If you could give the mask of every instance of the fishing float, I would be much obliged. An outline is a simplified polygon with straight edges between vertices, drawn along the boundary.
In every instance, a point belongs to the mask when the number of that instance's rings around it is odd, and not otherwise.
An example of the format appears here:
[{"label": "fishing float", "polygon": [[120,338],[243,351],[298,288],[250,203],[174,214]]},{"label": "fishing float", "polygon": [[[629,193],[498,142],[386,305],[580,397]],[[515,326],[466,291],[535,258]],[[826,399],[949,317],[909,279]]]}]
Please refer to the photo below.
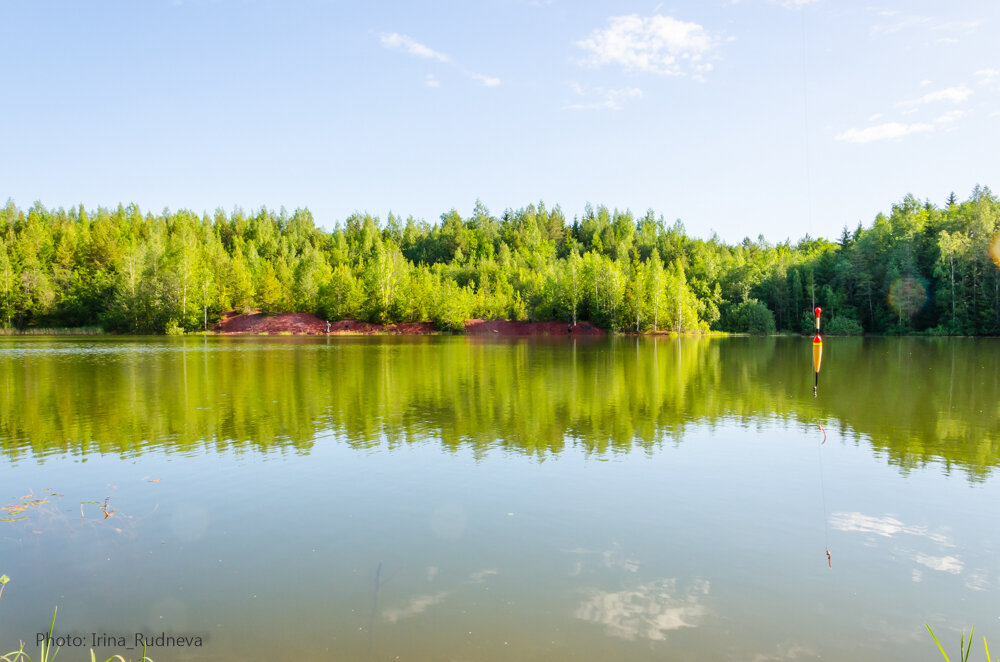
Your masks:
[{"label": "fishing float", "polygon": [[820,317],[823,310],[819,307],[815,307],[815,326],[816,334],[813,340],[814,385],[813,394],[817,398],[818,380],[818,376],[820,371],[822,356],[822,338],[820,334]]}]

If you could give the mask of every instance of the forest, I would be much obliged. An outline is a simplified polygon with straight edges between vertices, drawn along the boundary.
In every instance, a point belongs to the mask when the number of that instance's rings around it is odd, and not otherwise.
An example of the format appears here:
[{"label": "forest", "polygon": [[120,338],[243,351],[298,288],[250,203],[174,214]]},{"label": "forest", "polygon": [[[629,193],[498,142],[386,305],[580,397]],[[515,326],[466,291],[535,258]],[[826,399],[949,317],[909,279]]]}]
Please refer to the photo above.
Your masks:
[{"label": "forest", "polygon": [[318,227],[308,209],[199,214],[183,211],[142,212],[135,204],[95,209],[46,209],[39,201],[24,211],[11,200],[0,211],[0,328],[22,330],[92,326],[116,333],[178,333],[206,329],[226,311],[309,312],[327,320],[356,319],[379,323],[431,321],[442,331],[459,330],[471,318],[574,322],[585,319],[613,332],[741,333],[810,332],[814,304],[824,308],[824,334],[1000,335],[1000,200],[987,187],[979,186],[961,203],[953,192],[941,207],[909,195],[867,226],[845,227],[838,241],[806,238],[771,244],[762,236],[730,245],[717,238],[690,238],[680,220],[669,223],[651,210],[642,216],[589,204],[581,216],[568,219],[558,205],[550,209],[542,202],[495,216],[478,200],[469,218],[450,210],[436,223],[389,214],[385,220],[358,212],[328,231]]}]

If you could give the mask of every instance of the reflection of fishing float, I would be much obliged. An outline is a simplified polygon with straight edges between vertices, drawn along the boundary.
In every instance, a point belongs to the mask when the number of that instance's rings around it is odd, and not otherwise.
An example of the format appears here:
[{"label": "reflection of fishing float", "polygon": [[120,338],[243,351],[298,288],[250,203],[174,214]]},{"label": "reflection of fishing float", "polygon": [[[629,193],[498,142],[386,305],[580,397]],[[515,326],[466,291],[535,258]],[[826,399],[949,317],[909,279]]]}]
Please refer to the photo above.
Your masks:
[{"label": "reflection of fishing float", "polygon": [[817,398],[818,380],[818,376],[820,371],[822,356],[822,339],[820,335],[820,319],[822,308],[816,307],[815,312],[816,319],[815,324],[816,334],[813,340],[813,361],[815,373],[813,395]]}]

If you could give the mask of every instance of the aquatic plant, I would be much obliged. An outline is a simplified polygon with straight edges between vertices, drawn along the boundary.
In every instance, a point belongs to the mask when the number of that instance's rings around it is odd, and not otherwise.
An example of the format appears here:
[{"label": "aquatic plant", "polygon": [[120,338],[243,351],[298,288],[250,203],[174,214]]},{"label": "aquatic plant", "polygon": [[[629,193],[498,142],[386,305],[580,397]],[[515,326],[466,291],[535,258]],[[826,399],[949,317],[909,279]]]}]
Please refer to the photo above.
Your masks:
[{"label": "aquatic plant", "polygon": [[[52,636],[58,607],[55,607],[47,634],[41,641],[38,662],[53,662],[61,647],[57,646],[54,651],[52,648],[54,640]],[[18,650],[0,656],[0,662],[35,662],[24,650],[25,644],[22,640]],[[131,662],[121,655],[117,654],[108,658],[102,662]],[[141,658],[135,662],[154,662],[146,656],[146,646],[144,643]],[[97,662],[96,654],[91,648],[90,655],[91,662]]]},{"label": "aquatic plant", "polygon": [[[960,641],[959,660],[962,662],[968,662],[969,657],[972,645],[972,639],[974,631],[974,624],[969,633],[968,645],[966,642],[964,630]],[[929,625],[924,623],[938,647],[946,662],[950,662],[950,659],[940,642]],[[991,658],[986,637],[983,638],[987,662],[1000,662],[1000,658]]]}]

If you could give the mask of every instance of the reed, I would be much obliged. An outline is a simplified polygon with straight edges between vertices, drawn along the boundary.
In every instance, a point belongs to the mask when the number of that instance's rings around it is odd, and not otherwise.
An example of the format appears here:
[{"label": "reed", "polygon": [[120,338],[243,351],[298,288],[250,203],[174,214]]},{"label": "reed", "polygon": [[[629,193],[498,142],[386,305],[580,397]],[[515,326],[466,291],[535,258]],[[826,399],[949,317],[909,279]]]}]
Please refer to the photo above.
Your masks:
[{"label": "reed", "polygon": [[[968,662],[971,651],[974,628],[973,624],[969,634],[968,643],[966,643],[965,634],[963,630],[960,642],[959,657],[960,662]],[[942,655],[947,662],[951,662],[949,657],[938,639],[929,625],[925,623],[928,631],[932,637]],[[986,662],[1000,662],[1000,658],[991,658],[986,638],[984,636],[983,640],[986,657]]]},{"label": "reed", "polygon": [[[54,624],[58,609],[55,606],[47,635],[41,643],[38,662],[53,662],[61,647],[52,648]],[[35,662],[24,650],[25,644],[22,640],[18,650],[0,656],[0,662]],[[131,662],[121,655],[115,654],[101,662]],[[146,645],[143,644],[142,657],[135,662],[154,662],[146,656]],[[90,653],[90,662],[98,662],[95,652],[91,648]]]}]

